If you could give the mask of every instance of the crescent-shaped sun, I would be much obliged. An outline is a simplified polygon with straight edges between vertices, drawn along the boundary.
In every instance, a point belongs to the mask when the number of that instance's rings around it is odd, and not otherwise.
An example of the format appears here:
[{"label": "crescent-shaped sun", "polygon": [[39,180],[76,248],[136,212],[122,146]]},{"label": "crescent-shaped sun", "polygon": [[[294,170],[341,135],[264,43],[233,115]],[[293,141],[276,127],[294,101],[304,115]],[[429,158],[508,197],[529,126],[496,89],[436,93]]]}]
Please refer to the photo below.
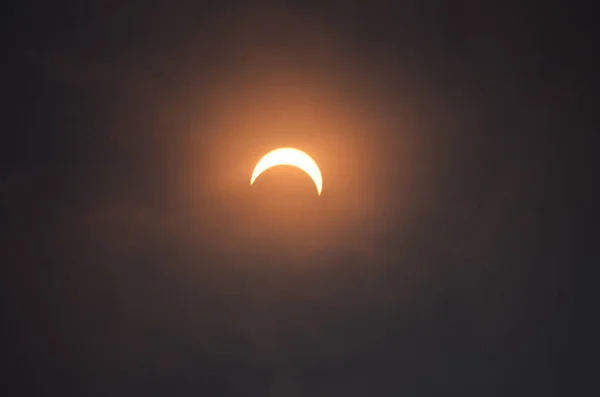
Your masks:
[{"label": "crescent-shaped sun", "polygon": [[320,169],[315,161],[306,153],[298,149],[287,147],[286,147],[273,150],[269,152],[260,159],[256,165],[252,174],[250,184],[252,185],[255,181],[263,172],[272,167],[280,165],[287,165],[296,167],[307,173],[313,181],[317,189],[318,195],[321,195],[323,183],[322,175]]}]

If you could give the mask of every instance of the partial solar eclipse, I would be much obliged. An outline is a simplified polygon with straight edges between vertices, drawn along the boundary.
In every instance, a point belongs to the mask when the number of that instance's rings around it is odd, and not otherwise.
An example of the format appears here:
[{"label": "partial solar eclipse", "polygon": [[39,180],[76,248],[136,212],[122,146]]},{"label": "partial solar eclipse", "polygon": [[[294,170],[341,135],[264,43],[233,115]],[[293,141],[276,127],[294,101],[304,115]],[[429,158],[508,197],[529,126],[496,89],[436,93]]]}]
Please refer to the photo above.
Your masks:
[{"label": "partial solar eclipse", "polygon": [[306,153],[298,149],[286,147],[273,150],[262,157],[256,165],[252,174],[250,184],[252,185],[259,176],[265,171],[275,166],[284,165],[293,166],[299,168],[311,177],[316,187],[318,195],[320,196],[322,191],[323,181],[320,169],[315,161]]}]

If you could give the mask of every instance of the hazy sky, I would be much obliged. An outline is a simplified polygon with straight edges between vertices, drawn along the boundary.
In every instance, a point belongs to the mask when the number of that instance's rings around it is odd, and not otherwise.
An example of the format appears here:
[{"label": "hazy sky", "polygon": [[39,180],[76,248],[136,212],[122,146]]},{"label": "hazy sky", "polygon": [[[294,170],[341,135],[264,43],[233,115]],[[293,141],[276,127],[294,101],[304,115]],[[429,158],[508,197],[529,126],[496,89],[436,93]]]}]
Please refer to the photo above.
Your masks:
[{"label": "hazy sky", "polygon": [[[581,94],[577,70],[587,59],[575,53],[572,14],[507,2],[483,5],[473,1],[455,3],[407,1],[391,7],[311,2],[248,7],[228,5],[206,7],[184,2],[87,1],[61,5],[14,6],[11,11],[7,111],[0,191],[1,222],[9,227],[2,246],[6,336],[10,349],[7,368],[13,383],[27,395],[228,395],[285,396],[510,395],[560,395],[569,313],[570,232],[562,137]],[[254,165],[264,153],[281,145],[305,149],[320,165],[324,180],[323,196],[317,198],[312,181],[298,170],[273,169],[252,188],[248,183]]]}]

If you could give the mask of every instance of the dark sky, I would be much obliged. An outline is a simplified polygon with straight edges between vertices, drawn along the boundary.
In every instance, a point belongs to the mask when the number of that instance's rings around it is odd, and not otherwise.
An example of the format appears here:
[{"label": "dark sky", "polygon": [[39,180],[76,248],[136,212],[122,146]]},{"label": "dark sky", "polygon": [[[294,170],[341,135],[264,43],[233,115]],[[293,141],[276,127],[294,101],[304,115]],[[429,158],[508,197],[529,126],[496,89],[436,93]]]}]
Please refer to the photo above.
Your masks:
[{"label": "dark sky", "polygon": [[[564,394],[569,353],[571,222],[567,196],[565,135],[580,127],[575,120],[585,84],[590,45],[573,10],[529,7],[520,1],[399,1],[393,7],[362,2],[256,2],[250,6],[203,2],[94,0],[73,2],[20,2],[6,10],[3,90],[10,102],[3,107],[0,186],[2,339],[2,372],[17,396],[438,396],[556,396]],[[321,166],[324,180],[323,196],[317,197],[310,179],[287,167],[268,172],[251,188],[248,182],[254,164],[268,149],[291,145],[309,152]]]}]

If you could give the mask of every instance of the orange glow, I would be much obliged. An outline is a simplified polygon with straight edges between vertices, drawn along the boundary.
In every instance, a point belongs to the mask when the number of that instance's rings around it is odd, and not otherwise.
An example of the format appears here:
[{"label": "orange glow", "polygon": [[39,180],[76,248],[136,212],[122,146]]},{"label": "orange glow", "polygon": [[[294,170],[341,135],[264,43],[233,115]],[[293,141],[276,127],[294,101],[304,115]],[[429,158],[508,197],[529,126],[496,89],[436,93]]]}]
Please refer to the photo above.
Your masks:
[{"label": "orange glow", "polygon": [[318,194],[321,195],[323,183],[322,175],[319,167],[317,164],[309,155],[302,151],[297,149],[288,147],[276,149],[264,155],[256,165],[252,174],[250,184],[252,185],[257,178],[265,171],[272,167],[280,165],[287,165],[296,167],[307,173],[313,181],[316,187]]}]

